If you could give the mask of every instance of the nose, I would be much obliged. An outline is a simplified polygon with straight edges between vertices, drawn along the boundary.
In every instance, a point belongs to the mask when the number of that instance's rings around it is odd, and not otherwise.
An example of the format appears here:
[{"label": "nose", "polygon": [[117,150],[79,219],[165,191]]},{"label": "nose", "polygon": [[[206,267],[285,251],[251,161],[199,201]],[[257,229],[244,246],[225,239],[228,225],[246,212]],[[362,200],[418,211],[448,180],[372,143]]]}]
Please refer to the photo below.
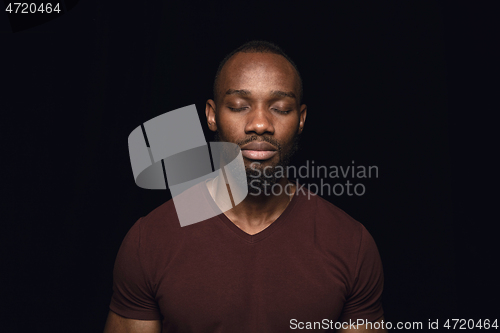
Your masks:
[{"label": "nose", "polygon": [[265,107],[259,106],[249,112],[245,129],[246,134],[254,133],[258,135],[269,134],[274,134],[275,129],[274,128],[272,120],[272,114]]}]

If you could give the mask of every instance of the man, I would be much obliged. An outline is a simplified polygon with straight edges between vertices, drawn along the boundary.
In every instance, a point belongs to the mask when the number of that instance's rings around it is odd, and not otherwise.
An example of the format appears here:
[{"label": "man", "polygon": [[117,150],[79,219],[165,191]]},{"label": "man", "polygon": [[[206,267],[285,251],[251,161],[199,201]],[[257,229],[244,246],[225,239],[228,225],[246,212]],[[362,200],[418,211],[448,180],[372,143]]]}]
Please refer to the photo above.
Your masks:
[{"label": "man", "polygon": [[[171,200],[136,222],[123,241],[114,268],[114,292],[104,333],[127,332],[151,333],[156,332],[287,332],[296,329],[323,331],[337,322],[344,325],[336,327],[339,332],[387,332],[383,329],[376,330],[384,320],[381,299],[383,276],[380,258],[374,240],[363,226],[331,203],[290,183],[285,176],[277,176],[275,171],[287,165],[305,125],[307,107],[302,102],[302,81],[295,65],[277,46],[266,42],[254,41],[243,45],[225,58],[219,67],[214,84],[214,99],[206,102],[206,114],[208,125],[220,141],[236,143],[241,147],[249,184],[247,196],[240,204],[220,215],[185,227],[180,226]],[[209,201],[216,202],[218,189],[227,185],[217,177],[203,185]],[[359,319],[371,324],[356,327],[348,324]],[[273,185],[281,187],[282,191],[270,191]]]}]

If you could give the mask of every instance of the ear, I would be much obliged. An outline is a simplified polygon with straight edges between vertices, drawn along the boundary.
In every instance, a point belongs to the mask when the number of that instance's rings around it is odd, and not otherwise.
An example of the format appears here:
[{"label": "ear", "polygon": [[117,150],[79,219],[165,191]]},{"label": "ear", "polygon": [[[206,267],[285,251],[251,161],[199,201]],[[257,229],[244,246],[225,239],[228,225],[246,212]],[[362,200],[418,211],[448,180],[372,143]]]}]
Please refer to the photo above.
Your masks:
[{"label": "ear", "polygon": [[215,103],[213,100],[209,99],[206,103],[206,107],[205,112],[209,129],[214,132],[217,130],[217,126],[215,116],[216,108]]},{"label": "ear", "polygon": [[304,127],[307,114],[307,107],[304,103],[302,106],[301,104],[299,119],[299,129],[298,134],[301,134],[303,130]]}]

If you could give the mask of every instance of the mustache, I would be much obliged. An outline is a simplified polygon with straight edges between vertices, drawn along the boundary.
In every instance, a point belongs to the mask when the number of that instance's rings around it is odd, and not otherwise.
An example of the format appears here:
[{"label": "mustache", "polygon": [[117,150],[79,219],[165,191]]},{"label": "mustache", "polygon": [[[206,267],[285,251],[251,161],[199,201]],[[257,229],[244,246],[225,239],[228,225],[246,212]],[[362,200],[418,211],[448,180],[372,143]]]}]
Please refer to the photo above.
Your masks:
[{"label": "mustache", "polygon": [[282,151],[282,146],[278,141],[273,138],[266,136],[260,136],[262,137],[256,136],[251,136],[249,137],[244,139],[237,142],[235,143],[240,147],[249,143],[253,141],[261,142],[265,142],[269,143],[275,147],[276,147],[278,151]]}]

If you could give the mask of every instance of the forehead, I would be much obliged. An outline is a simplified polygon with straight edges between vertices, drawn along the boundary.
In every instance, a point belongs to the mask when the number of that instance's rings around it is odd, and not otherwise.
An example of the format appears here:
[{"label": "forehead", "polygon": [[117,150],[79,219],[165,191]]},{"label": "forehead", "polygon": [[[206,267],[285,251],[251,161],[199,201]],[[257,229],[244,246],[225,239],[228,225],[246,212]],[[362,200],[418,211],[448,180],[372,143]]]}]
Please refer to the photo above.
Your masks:
[{"label": "forehead", "polygon": [[286,58],[278,54],[264,53],[237,53],[226,62],[220,74],[220,87],[223,91],[229,89],[246,89],[250,90],[260,88],[264,89],[281,87],[281,88],[298,92],[299,87],[298,78],[295,69]]}]

